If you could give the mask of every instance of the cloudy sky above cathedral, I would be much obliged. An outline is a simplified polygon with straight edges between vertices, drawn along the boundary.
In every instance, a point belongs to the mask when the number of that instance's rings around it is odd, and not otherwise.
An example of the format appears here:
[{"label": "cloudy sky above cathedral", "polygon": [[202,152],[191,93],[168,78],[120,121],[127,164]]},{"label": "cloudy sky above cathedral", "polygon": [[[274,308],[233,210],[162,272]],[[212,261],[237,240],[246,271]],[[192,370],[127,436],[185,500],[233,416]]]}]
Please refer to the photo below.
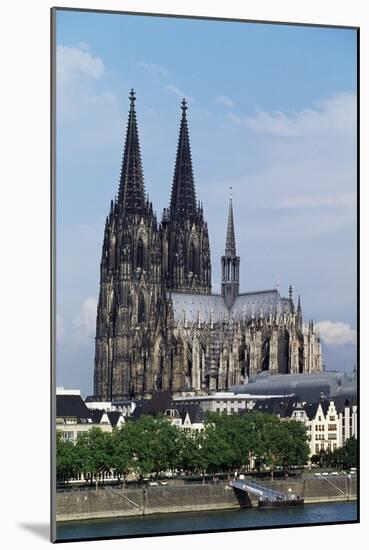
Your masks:
[{"label": "cloudy sky above cathedral", "polygon": [[233,187],[233,197],[237,253],[241,256],[240,292],[274,288],[279,275],[281,293],[287,296],[290,283],[301,297],[304,317],[319,324],[323,341],[323,361],[329,369],[351,370],[356,358],[356,33],[350,30],[145,17],[58,11],[57,20],[57,268],[58,383],[91,393],[92,387],[96,309],[99,285],[99,266],[105,219],[111,199],[117,191],[131,87],[137,91],[136,106],[146,189],[160,220],[162,211],[169,203],[180,117],[180,101],[186,97],[197,198],[203,202],[210,237],[213,292],[220,292],[220,257],[224,251],[229,187]]}]

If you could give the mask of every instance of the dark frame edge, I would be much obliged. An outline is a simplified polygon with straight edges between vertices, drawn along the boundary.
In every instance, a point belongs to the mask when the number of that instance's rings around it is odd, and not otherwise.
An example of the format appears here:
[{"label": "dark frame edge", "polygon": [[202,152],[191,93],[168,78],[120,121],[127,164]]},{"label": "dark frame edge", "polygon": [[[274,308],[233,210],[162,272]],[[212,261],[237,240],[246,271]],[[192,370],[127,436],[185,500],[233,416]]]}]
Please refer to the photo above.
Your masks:
[{"label": "dark frame edge", "polygon": [[[299,527],[319,527],[360,523],[360,434],[361,430],[360,389],[360,361],[361,357],[360,350],[360,26],[347,26],[340,24],[309,23],[233,18],[146,12],[55,6],[50,8],[50,298],[51,302],[50,313],[50,393],[50,419],[51,423],[50,438],[50,539],[52,543],[78,542],[106,540],[124,540],[134,538],[148,538],[166,536],[207,534],[221,532],[242,532],[273,529],[280,528],[284,529]],[[56,529],[56,378],[56,219],[56,70],[56,15],[58,11],[64,11],[159,17],[178,19],[190,19],[245,23],[255,23],[273,25],[334,28],[357,31],[357,58],[356,62],[357,76],[357,181],[356,187],[357,193],[357,296],[357,352],[358,406],[359,412],[357,421],[358,437],[358,453],[359,457],[357,497],[357,516],[355,520],[301,524],[244,528],[216,529],[215,530],[153,533],[88,538],[58,539]]]},{"label": "dark frame edge", "polygon": [[357,287],[356,291],[357,309],[357,400],[358,406],[357,427],[358,439],[357,437],[358,455],[357,498],[357,520],[360,524],[360,473],[361,459],[360,455],[361,425],[361,398],[360,394],[361,372],[360,336],[361,331],[360,318],[360,27],[357,27],[357,41],[356,45],[357,49],[357,57],[356,61],[357,73],[357,145],[357,180],[356,184],[357,200],[357,257],[356,261],[357,277]]},{"label": "dark frame edge", "polygon": [[50,394],[50,420],[51,424],[50,429],[50,535],[50,542],[56,542],[56,424],[56,363],[55,359],[56,345],[56,313],[55,309],[56,283],[56,219],[55,214],[56,203],[55,199],[56,185],[56,73],[56,9],[51,7],[50,12]]},{"label": "dark frame edge", "polygon": [[121,10],[114,10],[99,8],[83,8],[71,7],[55,6],[51,9],[55,11],[73,11],[95,13],[100,13],[124,15],[163,17],[178,19],[190,19],[205,20],[246,23],[255,23],[273,25],[286,25],[314,27],[337,28],[351,30],[358,30],[359,26],[347,26],[340,24],[308,23],[303,23],[291,21],[280,21],[257,19],[251,19],[235,18],[216,16],[196,15],[146,12],[141,12]]}]

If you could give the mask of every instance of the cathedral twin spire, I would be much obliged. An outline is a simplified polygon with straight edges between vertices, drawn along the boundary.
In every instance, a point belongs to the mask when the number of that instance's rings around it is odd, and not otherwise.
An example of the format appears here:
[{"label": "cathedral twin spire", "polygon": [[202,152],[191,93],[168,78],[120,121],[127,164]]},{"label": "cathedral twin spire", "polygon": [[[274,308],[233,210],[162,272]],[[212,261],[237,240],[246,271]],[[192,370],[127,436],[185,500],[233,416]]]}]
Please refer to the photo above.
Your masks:
[{"label": "cathedral twin spire", "polygon": [[[135,93],[132,88],[129,96],[130,105],[125,144],[120,179],[118,197],[118,208],[122,213],[135,214],[142,214],[145,207],[145,190],[140,148],[135,107]],[[170,205],[170,212],[177,217],[192,218],[196,213],[196,194],[193,173],[187,119],[186,114],[187,104],[184,98],[181,103],[182,114],[177,151],[174,176],[172,185]]]},{"label": "cathedral twin spire", "polygon": [[132,88],[129,96],[130,106],[125,145],[122,166],[121,170],[118,197],[118,209],[124,214],[142,214],[145,207],[145,191],[140,148],[135,108],[135,93]]},{"label": "cathedral twin spire", "polygon": [[187,104],[184,98],[181,103],[182,114],[177,151],[176,162],[171,194],[170,209],[171,214],[177,217],[192,218],[196,213],[196,194],[193,174],[191,154],[189,138],[187,118],[186,116]]}]

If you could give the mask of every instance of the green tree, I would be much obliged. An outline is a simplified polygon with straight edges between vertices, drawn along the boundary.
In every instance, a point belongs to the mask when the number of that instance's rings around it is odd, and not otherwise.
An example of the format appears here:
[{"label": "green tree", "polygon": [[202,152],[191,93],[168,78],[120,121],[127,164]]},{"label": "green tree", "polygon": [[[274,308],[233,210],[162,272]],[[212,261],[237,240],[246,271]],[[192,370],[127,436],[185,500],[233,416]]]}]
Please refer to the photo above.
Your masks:
[{"label": "green tree", "polygon": [[157,476],[162,471],[178,467],[180,460],[181,437],[177,428],[170,423],[168,419],[159,417],[142,416],[136,422],[130,423],[126,426],[131,426],[129,439],[132,456],[132,466],[134,471],[141,476],[156,472]]},{"label": "green tree", "polygon": [[225,434],[224,430],[220,429],[219,425],[215,425],[208,423],[205,428],[202,449],[203,459],[207,466],[207,470],[210,472],[215,472],[221,470],[228,469],[233,460],[233,448],[225,438]]},{"label": "green tree", "polygon": [[81,472],[78,461],[77,456],[76,450],[73,443],[69,441],[64,441],[62,437],[62,433],[59,431],[57,431],[56,446],[56,466],[57,478],[64,480],[67,482]]},{"label": "green tree", "polygon": [[152,455],[155,471],[158,476],[160,472],[177,468],[180,463],[181,447],[182,440],[178,428],[171,424],[167,418],[158,418],[155,423],[153,431],[154,435],[152,443]]},{"label": "green tree", "polygon": [[113,463],[112,457],[113,457],[112,437],[110,433],[104,432],[99,427],[92,427],[89,431],[85,432],[78,437],[75,447],[77,455],[77,459],[80,464],[85,477],[90,479],[95,478],[96,482],[96,487],[98,486],[99,476],[107,473],[112,469]]},{"label": "green tree", "polygon": [[126,478],[133,468],[132,435],[134,431],[134,423],[123,424],[122,427],[113,431],[112,436],[112,467],[119,480],[122,477],[125,483]]},{"label": "green tree", "polygon": [[292,466],[303,466],[308,462],[309,452],[308,438],[305,427],[301,422],[294,420],[289,420],[280,422],[278,429],[278,440],[277,444],[278,450],[278,463],[286,469]]},{"label": "green tree", "polygon": [[177,466],[183,468],[184,470],[192,473],[204,475],[209,466],[206,455],[204,451],[204,440],[205,436],[204,432],[185,432],[181,431],[181,448],[180,461]]},{"label": "green tree", "polygon": [[343,448],[344,458],[344,464],[346,468],[348,468],[357,467],[358,461],[358,447],[356,438],[352,437],[346,441],[346,442]]}]

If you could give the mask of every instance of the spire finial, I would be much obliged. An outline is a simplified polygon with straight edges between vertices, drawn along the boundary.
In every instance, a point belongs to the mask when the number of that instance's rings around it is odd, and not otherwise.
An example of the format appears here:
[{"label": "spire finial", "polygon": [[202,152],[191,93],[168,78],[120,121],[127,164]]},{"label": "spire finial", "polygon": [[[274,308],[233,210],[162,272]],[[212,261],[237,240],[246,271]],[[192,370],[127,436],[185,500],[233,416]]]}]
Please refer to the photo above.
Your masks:
[{"label": "spire finial", "polygon": [[292,300],[293,289],[291,284],[289,287],[289,299]]},{"label": "spire finial", "polygon": [[186,100],[184,97],[181,103],[181,107],[183,115],[185,115],[186,110],[188,109]]},{"label": "spire finial", "polygon": [[135,92],[133,88],[132,87],[129,95],[129,96],[131,107],[132,109],[134,106],[134,102],[136,101]]},{"label": "spire finial", "polygon": [[229,193],[230,201],[232,201],[232,186],[230,186],[229,189]]}]

